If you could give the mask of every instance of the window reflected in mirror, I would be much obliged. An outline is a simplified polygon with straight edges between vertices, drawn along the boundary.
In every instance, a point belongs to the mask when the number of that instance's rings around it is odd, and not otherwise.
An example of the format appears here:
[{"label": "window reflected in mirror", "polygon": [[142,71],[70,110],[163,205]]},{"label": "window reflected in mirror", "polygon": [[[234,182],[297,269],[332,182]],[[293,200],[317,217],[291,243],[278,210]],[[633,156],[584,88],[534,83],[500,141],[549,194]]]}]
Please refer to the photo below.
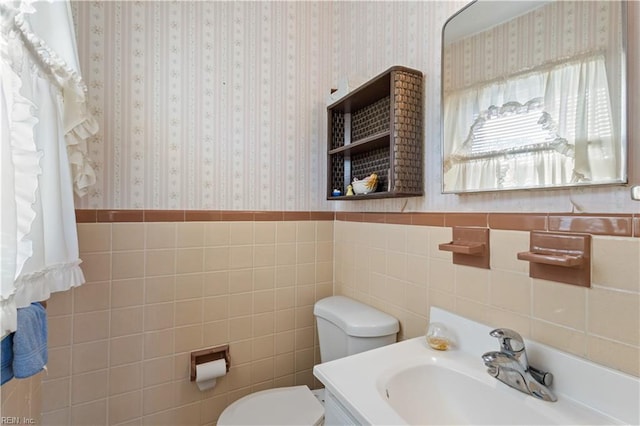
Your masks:
[{"label": "window reflected in mirror", "polygon": [[467,192],[620,183],[626,182],[625,66],[624,39],[625,32],[624,5],[619,2],[584,2],[580,1],[538,2],[501,2],[479,1],[469,5],[445,24],[443,38],[443,192]]}]

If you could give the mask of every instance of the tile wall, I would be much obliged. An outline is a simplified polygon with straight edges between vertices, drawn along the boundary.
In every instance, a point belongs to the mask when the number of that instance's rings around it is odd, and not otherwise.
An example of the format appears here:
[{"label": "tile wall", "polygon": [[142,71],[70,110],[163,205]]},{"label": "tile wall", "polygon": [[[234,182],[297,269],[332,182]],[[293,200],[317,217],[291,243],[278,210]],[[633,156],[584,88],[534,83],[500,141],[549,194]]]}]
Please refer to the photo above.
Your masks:
[{"label": "tile wall", "polygon": [[[312,367],[319,358],[312,310],[315,300],[332,294],[333,264],[333,220],[231,221],[197,222],[138,222],[82,223],[78,225],[81,255],[87,283],[71,291],[52,295],[48,307],[50,336],[49,373],[43,380],[42,422],[49,425],[120,424],[164,424],[199,425],[212,424],[227,404],[248,393],[271,387],[298,384],[314,385]],[[190,351],[230,343],[231,370],[211,391],[201,392],[189,380],[189,355]],[[165,212],[156,219],[165,221],[176,212]],[[128,217],[115,213],[112,218]],[[255,217],[240,214],[237,218]]]},{"label": "tile wall", "polygon": [[[349,296],[378,307],[400,319],[402,339],[424,335],[430,306],[437,306],[493,326],[516,329],[524,336],[636,376],[640,375],[640,239],[631,235],[631,215],[605,219],[563,216],[479,214],[465,215],[428,214],[422,215],[338,214],[335,224],[335,293]],[[517,260],[516,253],[529,250],[529,232],[523,228],[548,230],[570,225],[583,231],[592,226],[592,287],[588,288],[529,278],[527,262]],[[490,226],[491,270],[453,265],[451,253],[438,250],[438,244],[452,241],[452,228],[436,224],[440,220],[478,225],[478,219],[484,220],[484,226]],[[517,217],[518,226],[503,226],[507,217]],[[597,224],[611,224],[607,233]]]},{"label": "tile wall", "polygon": [[[527,337],[636,376],[640,376],[640,222],[637,214],[585,215],[482,213],[337,213],[181,211],[78,211],[79,237],[87,284],[68,292],[54,294],[49,302],[50,357],[48,375],[28,380],[15,380],[2,387],[3,412],[36,418],[41,397],[43,425],[117,424],[213,424],[226,405],[251,391],[292,384],[315,385],[311,369],[319,360],[312,310],[314,301],[334,293],[348,295],[398,317],[401,323],[400,340],[424,334],[430,306],[438,306],[491,325],[514,328]],[[590,232],[592,236],[592,288],[584,288],[529,278],[527,262],[517,261],[516,252],[528,250],[530,230]],[[485,226],[491,229],[491,270],[452,265],[451,253],[438,250],[438,244],[450,241],[452,225]],[[188,380],[188,355],[190,351],[230,342],[232,370],[212,391],[200,392]]]},{"label": "tile wall", "polygon": [[15,378],[5,383],[0,390],[0,394],[2,400],[0,412],[2,416],[2,424],[41,424],[42,386],[42,376],[46,373],[41,373],[26,379],[19,379]]}]

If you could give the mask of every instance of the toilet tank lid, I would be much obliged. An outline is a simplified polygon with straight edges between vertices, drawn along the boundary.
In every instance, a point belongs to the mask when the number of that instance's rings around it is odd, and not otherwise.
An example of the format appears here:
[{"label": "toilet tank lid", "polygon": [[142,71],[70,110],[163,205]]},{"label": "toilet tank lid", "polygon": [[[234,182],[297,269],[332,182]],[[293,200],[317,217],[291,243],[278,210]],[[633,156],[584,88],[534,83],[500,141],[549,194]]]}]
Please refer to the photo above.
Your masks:
[{"label": "toilet tank lid", "polygon": [[329,321],[339,327],[349,336],[362,337],[374,337],[385,336],[399,332],[399,324],[397,319],[368,305],[359,302],[344,296],[332,296],[320,300],[315,304],[314,311],[314,315]]}]

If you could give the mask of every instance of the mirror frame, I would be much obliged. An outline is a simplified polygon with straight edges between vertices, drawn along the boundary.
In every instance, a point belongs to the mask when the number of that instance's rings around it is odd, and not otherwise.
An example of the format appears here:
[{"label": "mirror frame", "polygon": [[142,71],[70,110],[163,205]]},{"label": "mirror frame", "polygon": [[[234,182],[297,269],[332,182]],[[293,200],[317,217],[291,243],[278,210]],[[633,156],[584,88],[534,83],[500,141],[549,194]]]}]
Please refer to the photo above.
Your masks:
[{"label": "mirror frame", "polygon": [[[493,188],[466,190],[445,188],[445,148],[446,144],[444,128],[444,105],[445,95],[444,91],[445,43],[445,31],[449,23],[454,19],[477,3],[482,3],[482,0],[472,0],[447,19],[443,25],[441,32],[440,119],[440,145],[441,150],[440,169],[442,174],[441,189],[441,194],[465,194],[528,190],[568,189],[575,188],[613,186],[621,186],[628,185],[629,173],[629,137],[628,139],[630,121],[628,115],[629,107],[628,92],[629,62],[627,57],[628,53],[629,20],[627,0],[618,0],[621,8],[621,38],[620,42],[621,58],[620,72],[621,76],[620,99],[619,103],[620,109],[620,119],[618,123],[620,137],[618,141],[620,145],[620,177],[614,180],[603,182],[592,182],[537,186],[526,186],[506,188]],[[564,1],[562,0],[552,0],[541,3],[549,3],[553,1]]]}]

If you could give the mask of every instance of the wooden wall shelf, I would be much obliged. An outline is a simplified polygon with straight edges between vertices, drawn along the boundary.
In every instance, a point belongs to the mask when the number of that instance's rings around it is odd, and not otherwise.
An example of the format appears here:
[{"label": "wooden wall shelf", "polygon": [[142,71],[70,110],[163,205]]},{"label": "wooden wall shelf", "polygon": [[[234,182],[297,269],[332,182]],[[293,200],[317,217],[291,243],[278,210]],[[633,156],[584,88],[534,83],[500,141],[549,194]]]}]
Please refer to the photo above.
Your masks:
[{"label": "wooden wall shelf", "polygon": [[[423,195],[423,131],[422,127],[423,83],[421,71],[395,65],[327,107],[328,116],[327,177],[327,200],[356,200],[414,196]],[[363,179],[374,173],[378,174],[378,186],[375,192],[356,196],[346,196],[347,187],[355,178]],[[336,196],[332,195],[334,189],[338,189],[344,195]]]}]

